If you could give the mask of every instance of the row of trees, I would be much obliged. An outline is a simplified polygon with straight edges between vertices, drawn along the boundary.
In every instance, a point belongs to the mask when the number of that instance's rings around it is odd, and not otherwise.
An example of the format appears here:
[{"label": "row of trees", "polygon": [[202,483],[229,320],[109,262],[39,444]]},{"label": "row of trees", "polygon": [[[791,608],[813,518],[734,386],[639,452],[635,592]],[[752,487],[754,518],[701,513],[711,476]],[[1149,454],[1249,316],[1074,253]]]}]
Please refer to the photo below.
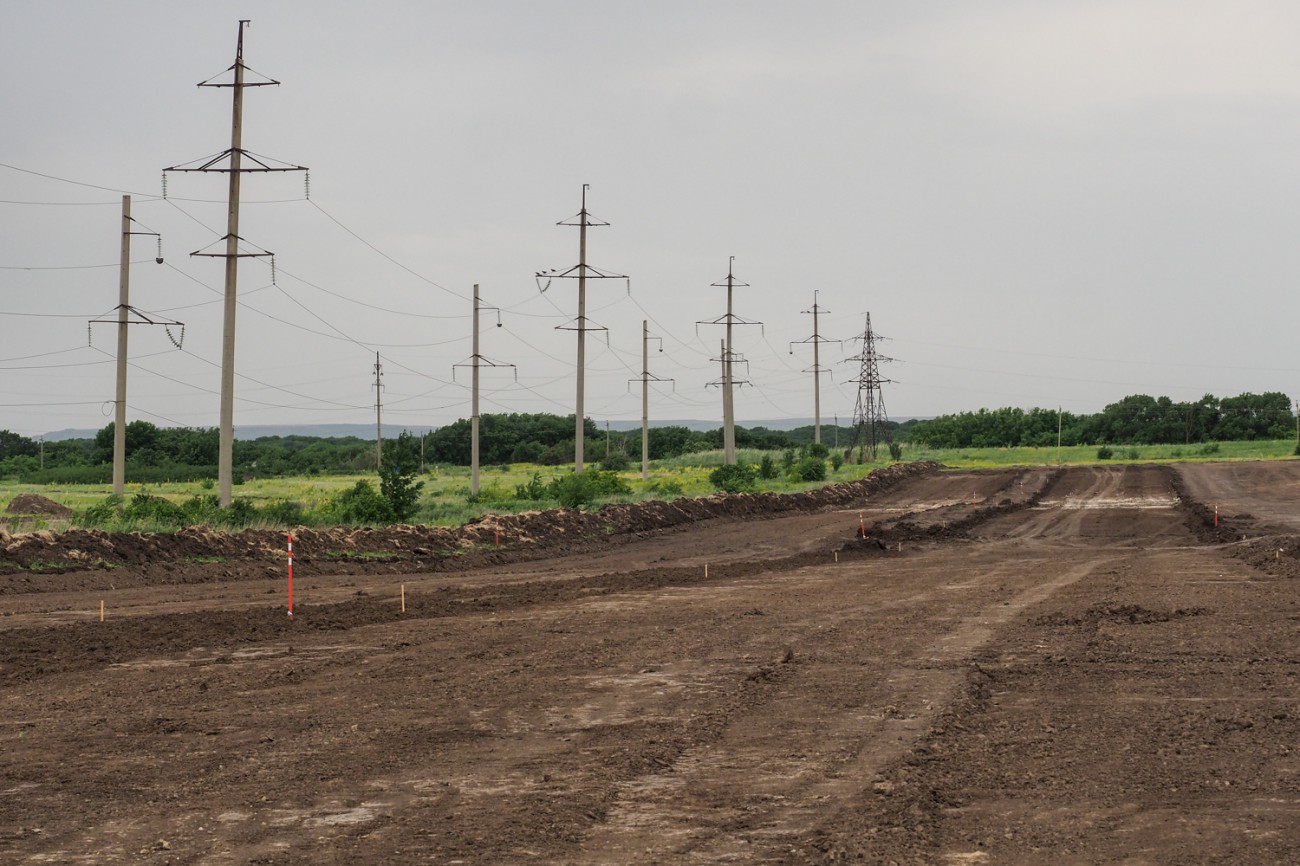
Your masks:
[{"label": "row of trees", "polygon": [[[1175,402],[1166,397],[1131,395],[1090,416],[1046,409],[1005,408],[953,414],[922,421],[888,424],[886,440],[911,440],[935,448],[1050,446],[1060,442],[1068,445],[1172,444],[1286,438],[1296,434],[1296,420],[1289,397],[1278,392],[1217,398],[1209,394],[1194,402]],[[356,437],[271,436],[235,442],[233,460],[236,477],[350,473],[375,468],[375,443]],[[0,429],[0,477],[33,481],[100,482],[110,481],[114,430],[111,422],[90,438],[44,443]],[[126,426],[128,477],[134,481],[181,480],[216,477],[218,434],[216,428],[165,428],[137,419]],[[573,462],[573,416],[510,413],[482,415],[480,422],[480,461],[486,465],[525,462],[556,466]],[[429,464],[470,464],[470,421],[463,419],[422,436],[407,434],[385,440],[385,466],[416,473]],[[722,447],[722,429],[699,431],[683,426],[659,426],[649,430],[650,459],[659,460]],[[635,463],[641,455],[641,431],[600,431],[592,420],[585,421],[586,459],[592,463],[621,455]],[[736,442],[739,448],[781,451],[811,444],[814,430],[807,426],[788,431],[737,427]],[[850,428],[822,425],[822,442],[833,450],[846,449],[852,437]]]},{"label": "row of trees", "polygon": [[1296,420],[1289,397],[1279,392],[1249,393],[1220,399],[1208,394],[1195,402],[1174,402],[1169,398],[1135,394],[1106,406],[1099,414],[1077,415],[1052,409],[1004,408],[946,415],[914,423],[907,432],[909,440],[937,448],[1053,446],[1059,441],[1064,445],[1177,444],[1287,438],[1296,435]]},{"label": "row of trees", "polygon": [[[349,473],[375,468],[375,442],[351,437],[270,436],[234,442],[233,464],[236,478]],[[35,482],[52,481],[105,483],[110,480],[115,425],[109,423],[91,438],[44,443],[7,431],[0,431],[0,478],[17,478]],[[216,476],[218,433],[215,428],[164,428],[139,419],[126,426],[126,454],[128,477],[132,481],[189,480]],[[573,415],[513,414],[484,414],[480,420],[480,461],[486,465],[526,462],[552,466],[573,463]],[[471,457],[471,424],[463,419],[422,436],[407,433],[385,440],[384,464],[410,473],[435,464],[469,465]],[[722,430],[698,431],[682,426],[650,428],[650,458],[661,459],[722,448]],[[590,418],[585,422],[586,458],[593,463],[611,455],[640,459],[641,432],[601,432]],[[736,430],[737,446],[775,451],[811,443],[812,427],[788,431],[741,427]],[[836,433],[825,426],[822,437],[829,442]],[[838,435],[847,444],[850,432],[842,427]]]}]

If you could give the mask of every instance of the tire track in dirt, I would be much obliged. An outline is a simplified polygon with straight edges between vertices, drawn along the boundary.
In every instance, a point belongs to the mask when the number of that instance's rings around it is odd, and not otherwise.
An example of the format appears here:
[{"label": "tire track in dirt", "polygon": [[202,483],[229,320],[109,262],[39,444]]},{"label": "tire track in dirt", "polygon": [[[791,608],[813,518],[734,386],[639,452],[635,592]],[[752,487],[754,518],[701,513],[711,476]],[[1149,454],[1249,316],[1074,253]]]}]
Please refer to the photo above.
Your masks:
[{"label": "tire track in dirt", "polygon": [[[838,671],[804,673],[802,664],[782,669],[781,690],[772,700],[729,719],[719,738],[691,749],[661,771],[622,784],[616,808],[583,840],[583,854],[565,861],[589,866],[621,862],[784,863],[827,803],[844,799],[907,753],[930,728],[938,712],[964,688],[966,664],[1003,625],[1066,586],[1085,578],[1108,561],[1096,559],[1073,565],[1005,600],[959,616],[944,632],[931,635],[869,676],[889,684],[890,703],[880,703],[880,692],[865,681],[860,685],[866,701],[847,708],[818,706],[807,697],[818,692],[818,674],[834,676]],[[827,640],[816,633],[851,629],[863,612],[848,609],[831,618],[802,624],[803,634],[791,644],[806,652]],[[1039,562],[999,566],[965,578],[971,588],[1023,581],[1023,571],[1040,567]],[[923,590],[890,601],[899,608],[911,610],[933,601],[934,590]],[[734,789],[748,792],[743,802],[727,797]],[[718,806],[731,799],[730,809]]]}]

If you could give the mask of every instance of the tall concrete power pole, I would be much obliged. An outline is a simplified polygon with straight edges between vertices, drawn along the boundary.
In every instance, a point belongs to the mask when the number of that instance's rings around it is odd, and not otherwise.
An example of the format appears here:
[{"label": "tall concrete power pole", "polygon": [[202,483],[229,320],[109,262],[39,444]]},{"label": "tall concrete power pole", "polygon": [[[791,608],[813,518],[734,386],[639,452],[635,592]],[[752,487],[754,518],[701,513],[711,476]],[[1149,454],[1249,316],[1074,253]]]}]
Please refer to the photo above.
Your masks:
[{"label": "tall concrete power pole", "polygon": [[[586,207],[586,195],[589,185],[583,183],[581,210],[575,217],[556,223],[562,226],[577,226],[579,230],[579,263],[569,269],[538,272],[539,289],[544,292],[554,278],[574,279],[578,280],[578,301],[577,318],[570,324],[558,327],[563,330],[575,330],[577,334],[577,355],[575,413],[575,472],[580,473],[584,470],[585,396],[585,350],[586,334],[588,330],[607,330],[599,327],[591,328],[586,315],[586,283],[588,279],[628,279],[625,275],[610,273],[590,266],[587,262],[587,231],[588,227],[607,226],[609,223],[592,218]],[[542,278],[546,278],[546,286],[541,285]]]},{"label": "tall concrete power pole", "polygon": [[480,486],[480,370],[482,366],[495,367],[515,367],[515,365],[496,362],[485,358],[480,351],[480,311],[485,309],[496,311],[498,315],[497,326],[501,326],[499,307],[482,307],[480,300],[480,284],[473,285],[472,329],[472,354],[468,363],[453,365],[453,378],[457,367],[471,366],[471,494],[478,494]]},{"label": "tall concrete power pole", "polygon": [[821,342],[842,342],[827,339],[821,336],[819,330],[819,314],[830,312],[818,304],[817,299],[818,293],[815,289],[814,296],[814,304],[810,309],[802,312],[813,316],[813,334],[804,340],[792,342],[790,346],[790,353],[793,354],[795,345],[811,343],[813,348],[813,366],[802,372],[812,372],[814,379],[814,443],[821,443],[820,402],[820,376],[824,373],[829,372],[829,368],[821,367],[819,357],[819,348]]},{"label": "tall concrete power pole", "polygon": [[737,357],[734,347],[733,329],[735,325],[763,325],[759,322],[746,320],[734,314],[734,289],[738,287],[748,287],[749,284],[736,280],[733,273],[734,255],[729,260],[728,274],[725,279],[710,285],[714,287],[725,287],[727,291],[727,311],[725,315],[714,320],[696,323],[701,324],[725,325],[725,333],[721,353],[722,374],[721,381],[723,408],[724,463],[732,466],[736,461],[735,448],[734,387],[737,383],[734,374],[734,363]]},{"label": "tall concrete power pole", "polygon": [[[244,60],[244,35],[249,19],[239,20],[235,63],[226,71],[233,71],[233,82],[216,82],[211,79],[199,83],[200,87],[232,87],[232,112],[231,145],[229,149],[196,165],[190,164],[170,167],[163,171],[229,172],[225,253],[197,251],[191,254],[224,258],[225,264],[218,465],[218,488],[220,505],[227,506],[231,503],[233,478],[232,465],[234,430],[235,328],[237,304],[238,259],[242,257],[272,255],[268,252],[241,252],[239,229],[241,176],[246,172],[306,171],[306,167],[283,164],[272,165],[262,158],[249,153],[242,146],[242,121],[244,88],[279,84],[278,80],[247,81]],[[244,166],[245,157],[249,160],[249,167]]]},{"label": "tall concrete power pole", "polygon": [[[131,214],[131,196],[123,195],[120,238],[119,297],[115,318],[111,320],[102,318],[90,320],[90,325],[114,322],[117,326],[116,383],[115,387],[114,442],[112,473],[112,490],[115,495],[123,496],[125,488],[126,414],[127,409],[128,333],[130,324],[164,325],[169,330],[172,325],[181,327],[181,341],[172,336],[173,343],[179,348],[183,339],[183,323],[168,319],[155,318],[140,312],[130,305],[130,276],[131,238],[135,235],[148,235],[160,238],[157,232],[135,229],[136,223]],[[161,240],[155,261],[162,265]]]},{"label": "tall concrete power pole", "polygon": [[637,380],[628,381],[641,381],[642,413],[642,480],[648,480],[649,448],[649,385],[650,381],[661,382],[666,381],[671,382],[675,380],[658,377],[650,373],[648,364],[649,352],[649,344],[651,340],[659,341],[659,352],[663,351],[661,338],[652,336],[648,332],[648,320],[642,320],[642,373]]}]

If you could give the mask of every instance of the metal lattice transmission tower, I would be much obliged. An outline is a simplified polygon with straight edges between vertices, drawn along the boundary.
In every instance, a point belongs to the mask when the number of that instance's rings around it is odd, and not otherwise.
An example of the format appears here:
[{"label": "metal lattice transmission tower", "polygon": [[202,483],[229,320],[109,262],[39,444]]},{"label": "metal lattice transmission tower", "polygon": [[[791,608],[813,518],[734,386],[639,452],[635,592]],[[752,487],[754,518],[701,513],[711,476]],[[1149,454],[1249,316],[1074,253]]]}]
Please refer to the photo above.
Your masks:
[{"label": "metal lattice transmission tower", "polygon": [[224,308],[221,374],[218,467],[219,501],[222,506],[230,506],[233,480],[232,465],[234,433],[233,416],[235,365],[235,323],[236,317],[238,260],[244,257],[273,256],[268,250],[241,251],[239,229],[241,176],[245,172],[307,171],[306,167],[288,164],[253,154],[242,147],[242,121],[244,88],[280,84],[274,80],[246,81],[246,73],[250,71],[244,64],[244,31],[250,20],[242,19],[239,24],[235,62],[226,72],[233,72],[233,82],[219,82],[209,79],[199,83],[199,87],[232,88],[232,128],[230,148],[216,155],[164,169],[164,198],[166,194],[166,172],[223,172],[229,175],[227,234],[221,240],[225,241],[225,252],[194,251],[191,255],[225,258]]},{"label": "metal lattice transmission tower", "polygon": [[734,465],[736,461],[735,448],[734,387],[737,383],[734,378],[734,362],[737,358],[734,348],[733,329],[735,325],[758,325],[761,329],[763,323],[744,319],[733,313],[734,289],[738,287],[748,287],[749,284],[736,280],[733,273],[734,256],[730,256],[727,277],[710,285],[714,287],[725,287],[727,291],[727,312],[715,320],[696,322],[697,326],[704,324],[725,326],[725,335],[720,356],[717,360],[722,364],[722,376],[720,382],[708,384],[719,384],[722,390],[723,408],[723,429],[724,461],[725,465]]},{"label": "metal lattice transmission tower", "polygon": [[853,432],[846,456],[851,462],[854,449],[858,448],[858,463],[865,463],[876,459],[878,446],[885,431],[887,418],[881,385],[893,381],[880,376],[879,364],[895,360],[881,355],[876,351],[876,342],[883,338],[873,331],[870,313],[866,313],[864,333],[852,339],[862,343],[861,353],[848,359],[843,363],[859,362],[860,366],[859,376],[849,381],[859,385],[852,426]]},{"label": "metal lattice transmission tower", "polygon": [[[557,326],[557,330],[573,330],[577,332],[576,390],[575,409],[575,473],[584,472],[585,376],[585,341],[587,330],[600,330],[608,332],[606,328],[590,326],[586,314],[586,280],[591,279],[630,279],[625,275],[604,271],[586,264],[587,232],[588,227],[609,226],[607,222],[592,218],[586,207],[586,194],[590,184],[583,184],[581,210],[576,216],[556,223],[561,226],[575,226],[579,228],[579,263],[565,270],[557,269],[536,273],[539,289],[543,294],[550,285],[551,279],[576,279],[578,283],[578,305],[576,318],[566,325]],[[540,283],[544,277],[547,284]],[[627,288],[630,294],[630,280]]]},{"label": "metal lattice transmission tower", "polygon": [[820,444],[821,440],[820,391],[820,375],[831,372],[830,368],[820,365],[820,344],[829,342],[842,343],[842,341],[829,339],[821,336],[819,330],[819,315],[831,312],[817,303],[818,291],[814,291],[814,303],[811,308],[801,313],[813,315],[813,334],[805,340],[790,342],[790,354],[794,354],[794,345],[811,344],[813,348],[813,366],[801,372],[812,373],[814,378],[814,442]]}]

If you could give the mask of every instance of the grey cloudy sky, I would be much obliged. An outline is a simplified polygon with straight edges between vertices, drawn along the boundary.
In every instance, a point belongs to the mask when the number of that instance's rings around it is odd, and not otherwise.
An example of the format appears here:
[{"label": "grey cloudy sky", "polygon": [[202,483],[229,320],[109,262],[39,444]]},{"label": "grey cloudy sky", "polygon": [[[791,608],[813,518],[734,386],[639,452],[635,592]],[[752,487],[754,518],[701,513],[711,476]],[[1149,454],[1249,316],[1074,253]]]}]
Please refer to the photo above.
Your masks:
[{"label": "grey cloudy sky", "polygon": [[[162,201],[160,171],[229,147],[230,90],[194,87],[232,64],[238,18],[252,18],[244,56],[249,67],[284,83],[247,91],[244,147],[310,169],[310,201],[300,174],[246,175],[242,237],[276,254],[275,280],[265,259],[242,260],[236,425],[372,421],[374,352],[384,359],[386,425],[437,425],[468,415],[467,360],[471,284],[502,310],[503,327],[485,329],[481,353],[519,368],[484,374],[485,411],[573,411],[574,347],[575,285],[557,280],[543,296],[532,274],[577,263],[577,230],[554,225],[577,212],[584,182],[592,213],[612,226],[591,231],[589,262],[632,278],[589,285],[589,318],[610,336],[591,335],[586,413],[596,419],[639,419],[640,321],[664,339],[651,372],[676,381],[652,396],[652,418],[720,418],[717,327],[695,325],[723,314],[728,256],[736,256],[737,315],[766,324],[736,332],[754,386],[737,393],[738,419],[811,417],[811,348],[788,346],[811,335],[814,290],[825,308],[822,335],[848,340],[869,311],[891,357],[885,404],[894,418],[1009,405],[1091,412],[1132,392],[1184,398],[1277,390],[1298,394],[1291,300],[1300,262],[1293,237],[1300,222],[1300,5],[1280,2],[674,2],[145,2],[4,2],[5,46],[0,59],[0,426],[27,434],[107,424],[114,382],[112,326],[85,324],[117,305],[120,191],[132,192],[135,219],[163,235],[164,266],[154,265],[152,239],[135,239],[132,305],[186,323],[182,351],[158,327],[132,329],[129,417],[197,427],[217,424],[221,260],[189,256],[224,235],[224,175],[172,174]],[[851,417],[855,396],[850,343],[823,345],[823,419]]]}]

